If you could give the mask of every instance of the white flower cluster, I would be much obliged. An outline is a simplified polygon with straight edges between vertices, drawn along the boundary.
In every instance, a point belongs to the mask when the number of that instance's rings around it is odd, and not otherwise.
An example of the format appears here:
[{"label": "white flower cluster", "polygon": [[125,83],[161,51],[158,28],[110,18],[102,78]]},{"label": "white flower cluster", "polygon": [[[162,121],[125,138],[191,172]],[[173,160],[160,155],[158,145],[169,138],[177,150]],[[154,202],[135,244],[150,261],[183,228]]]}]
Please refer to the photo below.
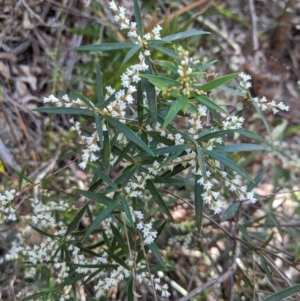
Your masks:
[{"label": "white flower cluster", "polygon": [[207,107],[203,106],[204,105],[199,105],[198,107],[198,111],[197,113],[193,113],[192,112],[191,117],[188,121],[190,124],[190,128],[188,129],[188,133],[190,134],[192,138],[197,139],[198,137],[197,133],[203,128],[202,121],[204,119],[202,118],[207,116]]},{"label": "white flower cluster", "polygon": [[272,113],[275,114],[279,112],[279,110],[286,111],[290,110],[289,109],[289,106],[286,106],[283,102],[277,103],[273,100],[271,102],[267,102],[267,99],[264,97],[260,98],[260,100],[258,97],[251,99],[256,102],[257,106],[263,111],[270,109],[274,112]]},{"label": "white flower cluster", "polygon": [[[277,103],[273,100],[270,102],[267,101],[266,97],[263,96],[262,98],[257,98],[259,97],[252,98],[252,99],[262,111],[264,111],[268,109],[271,109],[273,112],[274,115],[280,111],[278,110],[287,111],[289,110],[289,106],[286,106],[283,102]],[[249,89],[252,86],[250,80],[251,82],[251,76],[243,72],[239,74],[239,77],[243,80],[239,82],[241,86],[245,88],[245,89]]]},{"label": "white flower cluster", "polygon": [[2,194],[0,194],[0,217],[3,216],[0,219],[1,222],[1,219],[14,221],[17,219],[16,216],[16,210],[14,206],[14,200],[16,196],[19,196],[19,194],[15,189],[11,189],[13,190],[6,191]]},{"label": "white flower cluster", "polygon": [[131,206],[130,209],[133,221],[136,222],[137,222],[137,229],[141,231],[143,234],[143,236],[145,244],[150,244],[154,242],[156,237],[157,237],[157,231],[153,230],[152,227],[153,226],[152,222],[146,223],[143,222],[144,216],[142,212],[140,211],[134,211]]},{"label": "white flower cluster", "polygon": [[[51,95],[48,97],[44,97],[44,103],[52,103],[56,105],[58,107],[73,107],[85,109],[90,109],[83,101],[78,98],[75,100],[70,100],[67,94],[66,93],[63,97],[62,95],[62,99],[59,99],[53,95]],[[94,104],[90,103],[91,106],[94,106],[92,105]]]},{"label": "white flower cluster", "polygon": [[93,162],[99,159],[99,157],[95,155],[95,151],[96,152],[100,151],[100,148],[97,143],[99,141],[99,137],[97,131],[93,131],[95,132],[90,136],[85,136],[82,132],[80,126],[80,122],[76,121],[76,123],[72,117],[69,122],[73,123],[73,125],[70,130],[75,130],[77,133],[80,140],[80,144],[81,144],[85,147],[82,151],[82,160],[79,165],[82,169],[85,169],[88,163],[89,162]]},{"label": "white flower cluster", "polygon": [[[46,237],[44,241],[40,244],[39,245],[35,245],[32,247],[28,246],[28,245],[24,247],[21,251],[23,255],[28,257],[28,261],[32,263],[33,264],[42,263],[46,263],[50,261],[57,250],[58,246],[58,242],[56,240],[49,237]],[[58,260],[58,258],[54,258],[53,261]]]},{"label": "white flower cluster", "polygon": [[246,120],[242,117],[243,116],[239,117],[235,115],[234,116],[230,116],[222,122],[222,129],[227,130],[234,129],[238,129],[242,128],[243,122]]}]

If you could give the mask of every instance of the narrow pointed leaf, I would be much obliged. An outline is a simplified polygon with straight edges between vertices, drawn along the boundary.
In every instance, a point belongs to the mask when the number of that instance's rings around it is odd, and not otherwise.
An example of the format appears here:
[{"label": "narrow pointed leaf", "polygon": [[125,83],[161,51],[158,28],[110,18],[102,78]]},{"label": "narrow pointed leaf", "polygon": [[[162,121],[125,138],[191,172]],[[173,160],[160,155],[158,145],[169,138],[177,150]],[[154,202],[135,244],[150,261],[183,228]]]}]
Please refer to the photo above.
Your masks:
[{"label": "narrow pointed leaf", "polygon": [[132,130],[122,123],[116,119],[113,118],[109,116],[103,116],[108,122],[109,124],[117,129],[122,133],[130,140],[150,154],[152,156],[154,156],[153,151],[136,135]]},{"label": "narrow pointed leaf", "polygon": [[57,114],[61,114],[78,115],[83,115],[94,116],[94,112],[91,110],[78,108],[66,107],[43,107],[35,109],[34,110],[34,111],[43,112],[41,113]]},{"label": "narrow pointed leaf", "polygon": [[218,111],[227,115],[229,114],[224,110],[224,109],[217,105],[211,100],[207,97],[203,95],[199,95],[195,93],[191,93],[198,101],[206,106],[211,109]]},{"label": "narrow pointed leaf", "polygon": [[96,90],[98,105],[101,107],[104,103],[103,86],[102,79],[102,75],[100,65],[97,65],[96,70]]},{"label": "narrow pointed leaf", "polygon": [[154,243],[147,245],[151,251],[152,253],[158,261],[161,266],[162,266],[163,270],[166,270],[166,267],[164,261],[156,244]]},{"label": "narrow pointed leaf", "polygon": [[102,159],[104,168],[105,168],[107,173],[108,173],[110,165],[110,158],[111,152],[110,141],[108,131],[103,131],[103,136],[104,140],[103,145]]},{"label": "narrow pointed leaf", "polygon": [[134,0],[134,12],[135,20],[137,24],[137,28],[140,36],[143,36],[143,29],[142,18],[140,9],[139,4],[137,0]]},{"label": "narrow pointed leaf", "polygon": [[211,34],[208,32],[199,30],[199,31],[192,30],[190,31],[186,31],[178,33],[163,37],[162,40],[168,42],[174,41],[180,39],[182,39],[198,35],[209,34]]},{"label": "narrow pointed leaf", "polygon": [[222,222],[227,220],[233,217],[236,213],[239,207],[240,203],[241,202],[235,202],[231,204],[225,211],[222,216],[221,221]]},{"label": "narrow pointed leaf", "polygon": [[98,168],[94,166],[91,164],[89,164],[89,165],[97,176],[98,176],[105,182],[114,189],[117,190],[118,188],[118,187],[105,173]]},{"label": "narrow pointed leaf", "polygon": [[238,152],[260,150],[266,150],[268,146],[264,145],[254,144],[249,144],[245,143],[243,144],[234,144],[216,147],[213,150],[220,153],[234,152]]},{"label": "narrow pointed leaf", "polygon": [[129,254],[129,251],[127,245],[126,245],[122,236],[118,229],[113,225],[113,223],[110,224],[112,230],[114,239],[116,239],[120,248],[122,249],[125,254]]},{"label": "narrow pointed leaf", "polygon": [[248,232],[244,226],[240,224],[239,223],[238,227],[244,238],[248,243],[250,245],[248,246],[252,248],[250,249],[256,250],[256,248]]},{"label": "narrow pointed leaf", "polygon": [[234,73],[215,79],[210,82],[199,87],[197,87],[198,89],[203,91],[206,92],[210,91],[222,85],[238,76],[238,73]]},{"label": "narrow pointed leaf", "polygon": [[126,215],[131,227],[133,227],[134,224],[130,210],[130,209],[126,200],[124,194],[121,194],[120,196],[122,205],[123,207],[123,209]]},{"label": "narrow pointed leaf", "polygon": [[120,258],[112,252],[110,250],[104,249],[104,250],[109,256],[111,258],[117,263],[124,267],[125,269],[130,270],[129,266]]},{"label": "narrow pointed leaf", "polygon": [[195,197],[195,205],[196,223],[199,234],[201,232],[203,213],[203,205],[204,201],[202,196],[203,192],[203,185],[197,182],[200,180],[201,176],[202,175],[196,175],[195,178],[195,193],[194,191]]},{"label": "narrow pointed leaf", "polygon": [[[157,101],[155,87],[148,79],[145,79],[146,94],[147,96],[148,106],[150,110],[151,119],[151,123],[156,124],[157,120]],[[150,60],[149,56],[146,56],[145,61],[146,65],[147,63],[148,68],[145,73],[149,75],[151,75],[153,74],[151,61]]]},{"label": "narrow pointed leaf", "polygon": [[102,44],[97,44],[82,46],[73,48],[72,50],[77,51],[110,51],[122,49],[126,49],[134,47],[137,44],[129,43],[106,43]]},{"label": "narrow pointed leaf", "polygon": [[95,121],[97,132],[99,139],[100,146],[103,147],[103,132],[101,119],[99,115],[96,115],[95,117]]},{"label": "narrow pointed leaf", "polygon": [[199,166],[201,169],[204,179],[206,179],[207,181],[206,166],[205,161],[202,153],[202,149],[198,143],[196,146],[196,148],[199,161]]},{"label": "narrow pointed leaf", "polygon": [[174,101],[171,106],[165,119],[163,126],[165,128],[173,119],[177,114],[181,108],[185,105],[187,101],[187,97],[186,95],[182,95],[182,96]]},{"label": "narrow pointed leaf", "polygon": [[122,66],[123,65],[138,51],[141,47],[141,45],[139,44],[136,45],[131,48],[131,49],[126,55],[122,62]]},{"label": "narrow pointed leaf", "polygon": [[94,106],[93,103],[84,96],[81,94],[77,92],[75,92],[74,95],[80,99],[82,101],[92,110],[94,110]]},{"label": "narrow pointed leaf", "polygon": [[175,53],[175,52],[160,46],[156,45],[151,45],[151,49],[152,48],[171,57],[177,60],[181,60],[180,59],[177,53]]},{"label": "narrow pointed leaf", "polygon": [[180,84],[179,82],[175,80],[168,77],[156,76],[157,75],[144,74],[139,75],[144,78],[146,78],[154,85],[161,89],[165,89],[169,88],[173,86],[179,86]]},{"label": "narrow pointed leaf", "polygon": [[87,209],[87,208],[89,205],[89,200],[81,209],[69,225],[66,232],[65,236],[66,236],[72,232],[73,230],[77,229],[77,227],[82,217]]},{"label": "narrow pointed leaf", "polygon": [[148,189],[155,202],[161,210],[163,212],[169,217],[172,222],[173,220],[173,219],[172,215],[169,210],[169,209],[165,203],[159,192],[151,180],[147,180],[146,188]]},{"label": "narrow pointed leaf", "polygon": [[299,284],[292,287],[285,289],[270,296],[264,299],[263,301],[281,301],[285,298],[289,297],[299,292],[300,292],[300,284]]},{"label": "narrow pointed leaf", "polygon": [[114,201],[99,213],[90,225],[86,232],[81,241],[83,243],[93,231],[94,230],[98,227],[100,223],[110,215],[115,208],[119,205],[119,201],[114,200]]},{"label": "narrow pointed leaf", "polygon": [[244,177],[252,182],[254,181],[244,170],[235,163],[226,157],[214,151],[210,151],[206,149],[202,149],[203,151],[204,152],[232,170]]}]

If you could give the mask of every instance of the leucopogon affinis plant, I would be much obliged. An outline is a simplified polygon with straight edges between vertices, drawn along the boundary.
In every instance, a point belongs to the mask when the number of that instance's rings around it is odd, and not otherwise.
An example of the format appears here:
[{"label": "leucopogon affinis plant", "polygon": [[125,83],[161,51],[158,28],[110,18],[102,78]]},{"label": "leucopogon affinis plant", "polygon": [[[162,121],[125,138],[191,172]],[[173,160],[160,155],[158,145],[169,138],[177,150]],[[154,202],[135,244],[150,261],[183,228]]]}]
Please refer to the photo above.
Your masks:
[{"label": "leucopogon affinis plant", "polygon": [[[120,78],[121,88],[117,90],[109,86],[104,86],[100,65],[96,69],[97,102],[93,102],[81,95],[76,99],[70,99],[68,95],[60,97],[53,95],[44,98],[44,103],[54,106],[39,108],[39,112],[74,115],[70,120],[71,130],[76,131],[81,150],[79,167],[94,175],[89,191],[76,190],[87,199],[85,205],[78,211],[66,202],[61,201],[44,204],[36,200],[31,200],[32,215],[28,222],[31,226],[26,226],[18,238],[18,244],[13,246],[11,253],[19,254],[30,267],[26,277],[33,278],[36,271],[41,265],[47,266],[53,276],[54,282],[50,289],[41,291],[36,287],[26,288],[17,295],[37,300],[76,300],[76,284],[92,283],[96,299],[105,295],[108,290],[127,280],[128,301],[139,295],[139,286],[145,282],[152,287],[155,300],[157,292],[163,297],[169,297],[168,285],[156,275],[156,271],[168,269],[155,242],[165,226],[165,221],[173,219],[160,188],[180,185],[193,187],[196,225],[201,232],[203,205],[207,206],[215,214],[223,214],[223,204],[229,205],[223,194],[229,191],[236,200],[256,202],[256,195],[250,190],[258,183],[229,157],[229,153],[242,151],[265,150],[269,147],[261,136],[244,128],[243,108],[229,112],[210,98],[211,93],[220,86],[242,99],[242,103],[250,103],[259,111],[272,110],[274,114],[281,110],[289,110],[286,104],[267,101],[265,97],[253,98],[250,93],[251,77],[244,73],[236,73],[206,81],[208,69],[214,62],[203,63],[191,57],[189,51],[180,45],[180,39],[207,34],[207,32],[192,30],[161,37],[162,26],[157,25],[149,33],[144,33],[138,2],[134,0],[135,22],[129,21],[124,7],[118,7],[112,0],[109,5],[121,30],[126,31],[129,42],[90,45],[78,47],[75,51],[108,51],[128,49],[123,65],[136,58],[136,63],[129,66]],[[14,199],[25,191],[18,192],[13,189],[0,194],[0,211],[2,220],[16,220],[17,216]],[[44,236],[43,241],[37,245],[25,244],[32,226]],[[59,219],[61,212],[68,210],[76,212],[72,221],[67,223]],[[232,143],[236,133],[258,143]],[[78,223],[85,216],[91,222],[84,231],[78,231]],[[168,60],[154,60],[153,53],[162,53]],[[234,89],[224,85],[235,78],[239,78]],[[93,130],[87,131],[82,125],[87,121],[93,124]],[[175,118],[185,119],[186,127],[178,126]],[[152,254],[158,265],[148,261],[148,253]],[[155,64],[165,70],[164,76],[160,76]],[[160,215],[155,214],[148,208],[159,207]],[[190,179],[185,178],[182,173],[188,170]],[[178,41],[174,47],[172,41]],[[122,170],[118,174],[113,170]]]}]

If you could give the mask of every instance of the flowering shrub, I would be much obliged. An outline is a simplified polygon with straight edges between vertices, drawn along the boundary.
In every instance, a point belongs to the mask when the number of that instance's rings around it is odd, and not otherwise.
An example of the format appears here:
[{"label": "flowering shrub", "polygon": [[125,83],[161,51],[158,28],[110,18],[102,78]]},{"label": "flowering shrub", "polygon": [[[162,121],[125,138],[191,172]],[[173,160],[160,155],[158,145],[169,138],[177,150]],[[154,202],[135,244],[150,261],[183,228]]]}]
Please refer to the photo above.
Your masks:
[{"label": "flowering shrub", "polygon": [[[54,277],[55,281],[50,289],[41,291],[24,299],[76,300],[76,292],[82,284],[93,283],[93,291],[96,298],[103,296],[122,281],[127,281],[128,301],[139,295],[139,285],[145,283],[152,287],[154,296],[158,293],[163,297],[170,297],[168,285],[156,275],[156,271],[167,268],[156,242],[164,227],[166,220],[172,221],[173,217],[165,200],[162,188],[181,185],[193,187],[192,197],[194,202],[196,224],[199,232],[202,225],[203,205],[207,206],[215,214],[233,215],[237,210],[237,206],[231,207],[232,200],[256,202],[256,197],[251,190],[260,178],[253,179],[236,163],[228,157],[228,153],[243,151],[264,150],[268,148],[263,138],[243,127],[244,119],[240,109],[229,112],[210,98],[214,90],[237,78],[236,89],[230,90],[243,99],[243,103],[252,103],[259,113],[270,108],[274,114],[281,110],[289,110],[283,103],[268,102],[265,98],[251,98],[251,77],[243,73],[235,73],[207,81],[208,69],[213,63],[203,64],[191,57],[188,51],[181,46],[176,46],[174,51],[169,49],[170,42],[207,33],[202,31],[188,31],[160,37],[161,26],[157,25],[149,33],[144,33],[138,4],[135,0],[135,22],[128,20],[124,7],[119,7],[111,0],[110,6],[121,29],[126,31],[131,43],[117,43],[93,45],[78,47],[76,51],[106,51],[129,49],[123,63],[135,60],[135,64],[130,64],[120,78],[121,86],[119,90],[107,86],[103,95],[101,69],[97,66],[97,103],[93,102],[82,96],[74,100],[65,95],[60,98],[53,95],[44,98],[44,102],[55,106],[40,108],[39,112],[74,115],[78,118],[71,118],[72,130],[77,133],[81,151],[79,167],[95,175],[88,191],[77,190],[87,201],[79,212],[66,202],[52,202],[47,205],[36,200],[31,202],[32,212],[30,223],[44,237],[40,244],[26,245],[29,229],[25,228],[18,247],[14,249],[34,268],[39,269],[40,264],[46,266]],[[0,195],[0,210],[3,220],[15,220],[14,197],[18,195],[14,189]],[[72,222],[68,223],[61,218],[61,211],[77,212]],[[232,143],[235,135],[242,135],[257,143]],[[78,224],[83,217],[88,219],[90,225],[83,231],[79,231]],[[157,51],[167,56],[169,60],[154,61],[154,55]],[[93,130],[83,129],[86,120],[93,124]],[[159,75],[158,66],[164,70],[164,76]],[[178,120],[184,120],[185,126],[178,126]],[[26,276],[33,279],[35,270]],[[231,202],[224,197],[231,194]],[[229,209],[224,213],[224,202]]]}]

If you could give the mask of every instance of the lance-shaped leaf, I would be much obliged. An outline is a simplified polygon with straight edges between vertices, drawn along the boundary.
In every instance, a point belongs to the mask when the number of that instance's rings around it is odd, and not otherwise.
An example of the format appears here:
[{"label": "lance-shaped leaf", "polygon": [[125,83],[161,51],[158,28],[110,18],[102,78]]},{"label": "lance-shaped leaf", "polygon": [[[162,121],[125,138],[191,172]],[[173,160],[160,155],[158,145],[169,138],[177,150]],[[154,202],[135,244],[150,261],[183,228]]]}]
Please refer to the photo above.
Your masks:
[{"label": "lance-shaped leaf", "polygon": [[95,174],[110,186],[115,190],[119,189],[118,188],[118,187],[105,173],[98,168],[89,163],[89,165],[92,169]]},{"label": "lance-shaped leaf", "polygon": [[199,102],[203,104],[207,107],[214,110],[218,111],[227,115],[229,114],[224,110],[224,109],[217,105],[211,100],[207,97],[203,95],[199,95],[196,93],[192,92],[191,95],[196,98]]},{"label": "lance-shaped leaf", "polygon": [[215,146],[214,151],[221,153],[224,152],[224,153],[229,152],[242,152],[247,151],[262,150],[266,150],[267,148],[267,146],[266,145],[250,144],[245,143],[243,144],[234,144],[222,146],[216,147]]},{"label": "lance-shaped leaf", "polygon": [[127,246],[121,234],[117,228],[112,224],[114,223],[110,223],[110,224],[114,237],[118,243],[119,247],[122,249],[125,254],[129,254],[129,251]]},{"label": "lance-shaped leaf", "polygon": [[133,47],[131,49],[126,55],[122,62],[122,66],[123,65],[138,51],[141,47],[141,44],[138,44]]},{"label": "lance-shaped leaf", "polygon": [[[151,123],[156,124],[157,120],[157,101],[155,87],[148,79],[145,79],[146,94],[147,96],[148,106],[150,110],[151,119]],[[145,72],[146,74],[151,75],[153,74],[151,61],[148,55],[145,58],[145,63],[147,64],[148,68]]]},{"label": "lance-shaped leaf", "polygon": [[252,182],[253,182],[253,179],[240,167],[235,163],[226,157],[214,151],[210,151],[204,148],[201,150],[213,158],[229,168],[239,174]]},{"label": "lance-shaped leaf", "polygon": [[140,36],[143,36],[143,29],[142,18],[140,9],[139,4],[137,0],[134,0],[134,12],[135,22],[136,20],[138,32]]},{"label": "lance-shaped leaf", "polygon": [[112,212],[119,204],[119,200],[114,200],[114,201],[99,213],[90,225],[86,231],[81,241],[82,244],[94,230],[98,227],[101,222],[109,216]]},{"label": "lance-shaped leaf", "polygon": [[196,223],[199,234],[201,231],[202,222],[203,206],[204,201],[202,196],[203,192],[203,185],[200,183],[197,182],[201,179],[201,175],[196,175],[195,178],[195,193],[194,191],[195,197],[195,205]]},{"label": "lance-shaped leaf", "polygon": [[196,88],[200,90],[206,92],[210,91],[224,84],[229,81],[238,76],[238,73],[234,73],[216,79],[211,81],[210,82],[199,87]]},{"label": "lance-shaped leaf", "polygon": [[103,132],[101,119],[99,115],[96,115],[95,117],[95,121],[97,132],[99,139],[100,146],[103,147]]},{"label": "lance-shaped leaf", "polygon": [[300,284],[299,284],[292,287],[285,289],[270,296],[262,300],[265,301],[281,301],[288,297],[289,297],[299,292],[300,292]]},{"label": "lance-shaped leaf", "polygon": [[111,51],[115,50],[126,49],[134,47],[137,44],[129,43],[106,43],[102,44],[97,44],[82,46],[73,48],[72,50],[79,51]]},{"label": "lance-shaped leaf", "polygon": [[201,168],[202,174],[204,178],[205,179],[207,180],[206,166],[204,158],[202,151],[202,149],[198,143],[196,146],[196,147],[199,163],[199,167]]},{"label": "lance-shaped leaf", "polygon": [[126,138],[130,140],[150,154],[152,156],[154,156],[153,152],[137,135],[129,128],[127,126],[116,119],[113,118],[109,116],[104,115],[103,117],[107,120],[110,125],[117,129],[126,136]]},{"label": "lance-shaped leaf", "polygon": [[96,70],[96,89],[97,99],[99,107],[101,107],[104,103],[104,98],[103,91],[102,74],[101,70],[100,65],[97,65]]},{"label": "lance-shaped leaf", "polygon": [[191,31],[187,31],[181,32],[167,36],[163,37],[162,40],[168,42],[174,41],[180,39],[182,39],[198,35],[209,34],[210,34],[209,32],[198,30],[199,31],[192,30]]},{"label": "lance-shaped leaf", "polygon": [[187,102],[187,97],[186,95],[182,95],[182,96],[176,99],[172,104],[169,110],[164,122],[163,127],[166,127],[173,119],[177,114],[181,108],[185,106]]},{"label": "lance-shaped leaf", "polygon": [[165,48],[158,45],[151,45],[151,49],[152,48],[171,57],[177,60],[181,60],[180,59],[177,53],[175,53],[175,52]]},{"label": "lance-shaped leaf", "polygon": [[34,109],[34,111],[43,112],[41,113],[57,114],[61,114],[78,115],[83,115],[94,116],[94,112],[91,110],[78,108],[68,107],[44,107],[40,108]]},{"label": "lance-shaped leaf", "polygon": [[148,189],[155,202],[158,205],[162,212],[163,212],[169,217],[171,221],[173,221],[173,217],[159,192],[151,180],[147,180],[146,188]]},{"label": "lance-shaped leaf", "polygon": [[236,213],[238,209],[240,204],[242,203],[238,202],[233,202],[225,211],[223,214],[222,219],[221,217],[221,222],[228,220],[228,219],[233,217]]},{"label": "lance-shaped leaf", "polygon": [[166,267],[164,261],[156,244],[154,243],[147,245],[151,251],[152,253],[158,261],[161,266],[164,269],[162,270],[166,270]]},{"label": "lance-shaped leaf", "polygon": [[147,74],[141,74],[140,76],[144,78],[146,78],[154,85],[160,89],[163,90],[167,89],[173,86],[177,86],[181,84],[177,81],[173,79],[166,77],[159,76]]}]

